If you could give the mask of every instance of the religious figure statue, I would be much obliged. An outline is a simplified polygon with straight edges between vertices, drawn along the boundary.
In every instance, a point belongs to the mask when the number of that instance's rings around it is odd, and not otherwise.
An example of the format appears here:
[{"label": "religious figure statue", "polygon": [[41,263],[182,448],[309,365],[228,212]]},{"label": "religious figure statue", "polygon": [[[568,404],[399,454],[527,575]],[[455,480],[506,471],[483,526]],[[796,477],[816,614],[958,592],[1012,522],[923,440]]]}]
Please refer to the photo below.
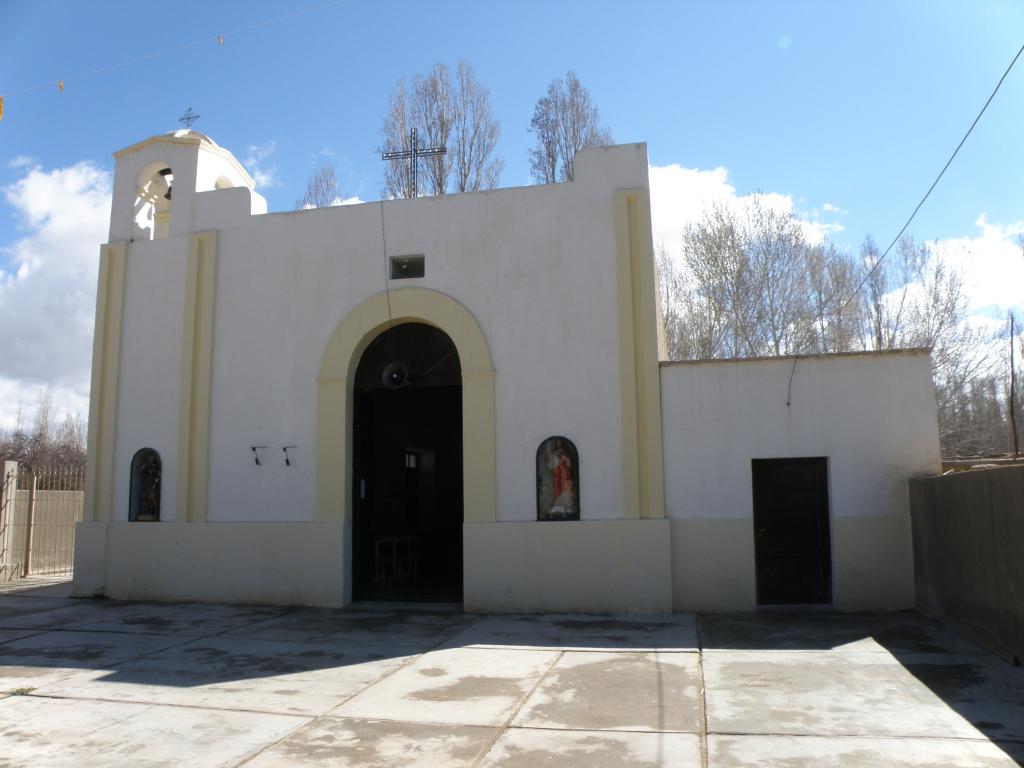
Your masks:
[{"label": "religious figure statue", "polygon": [[544,441],[538,449],[537,468],[538,520],[578,520],[580,515],[578,493],[578,457],[575,447],[571,441],[563,437],[552,437]]}]

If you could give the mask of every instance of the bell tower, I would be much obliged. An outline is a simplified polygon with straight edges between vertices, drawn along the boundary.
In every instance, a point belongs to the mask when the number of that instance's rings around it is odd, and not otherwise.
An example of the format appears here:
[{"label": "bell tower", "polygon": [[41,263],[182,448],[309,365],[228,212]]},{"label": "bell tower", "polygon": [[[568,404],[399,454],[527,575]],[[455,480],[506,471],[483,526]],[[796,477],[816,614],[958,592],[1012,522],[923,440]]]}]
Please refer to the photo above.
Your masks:
[{"label": "bell tower", "polygon": [[109,236],[109,242],[151,240],[186,235],[194,231],[201,193],[234,188],[245,188],[252,194],[254,213],[265,212],[265,204],[255,192],[255,183],[235,157],[204,134],[194,130],[183,129],[167,134],[154,136],[114,153],[116,164]]}]

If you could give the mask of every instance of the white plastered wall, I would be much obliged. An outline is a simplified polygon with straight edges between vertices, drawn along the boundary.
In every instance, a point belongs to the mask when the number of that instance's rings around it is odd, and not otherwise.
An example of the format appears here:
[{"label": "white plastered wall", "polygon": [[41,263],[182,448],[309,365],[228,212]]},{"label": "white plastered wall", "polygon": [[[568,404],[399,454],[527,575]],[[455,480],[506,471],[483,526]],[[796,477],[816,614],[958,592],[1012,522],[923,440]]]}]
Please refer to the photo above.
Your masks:
[{"label": "white plastered wall", "polygon": [[[267,215],[263,199],[230,175],[232,163],[203,145],[160,136],[119,153],[110,239],[128,239],[123,207],[130,203],[139,166],[164,160],[174,168],[174,202],[169,239],[129,244],[116,420],[113,523],[82,523],[76,580],[79,595],[104,590],[113,597],[180,599],[278,599],[259,563],[296,557],[308,536],[332,536],[328,561],[308,564],[320,577],[297,581],[287,600],[321,602],[345,601],[346,524],[314,524],[316,379],[327,341],[345,316],[363,300],[386,289],[418,287],[446,294],[465,306],[482,329],[495,370],[497,524],[482,524],[466,534],[468,575],[478,565],[502,557],[515,582],[533,583],[524,576],[544,574],[567,587],[552,592],[549,581],[509,592],[492,579],[480,589],[467,588],[467,607],[663,611],[669,607],[667,521],[622,520],[624,495],[619,335],[625,313],[618,278],[614,191],[647,188],[647,159],[644,145],[592,149],[578,156],[574,183]],[[209,424],[208,491],[204,522],[174,521],[182,356],[190,232],[216,232]],[[583,522],[555,527],[535,521],[535,451],[542,440],[554,433],[569,436],[579,449]],[[143,444],[158,449],[163,460],[162,522],[139,530],[127,520],[130,456]],[[387,281],[388,256],[424,254],[427,274],[422,279]],[[234,541],[226,570],[204,542]],[[170,562],[188,562],[188,581],[163,572]],[[253,462],[253,446],[262,446],[260,467]],[[219,584],[216,596],[203,587],[213,579]],[[285,466],[282,446],[288,446],[292,466]],[[537,550],[526,562],[517,553]]]},{"label": "white plastered wall", "polygon": [[794,370],[792,359],[663,364],[661,371],[666,509],[672,524],[673,603],[676,610],[750,609],[756,605],[751,459],[759,458],[828,457],[834,600],[839,609],[912,607],[914,597],[907,479],[939,471],[940,459],[934,393],[927,351],[800,358]]},{"label": "white plastered wall", "polygon": [[[311,520],[313,515],[316,374],[328,339],[343,317],[362,300],[386,288],[421,287],[444,293],[467,307],[483,330],[495,368],[498,521],[535,520],[535,452],[542,439],[558,433],[574,439],[581,458],[581,510],[584,520],[621,518],[623,498],[615,250],[612,214],[612,190],[647,186],[646,148],[636,145],[585,153],[577,159],[577,183],[388,202],[378,203],[256,217],[219,231],[210,432],[210,520]],[[386,281],[387,256],[425,254],[427,275],[421,279]],[[250,447],[267,446],[268,461],[256,467]],[[291,444],[292,467],[285,467],[281,448]]]},{"label": "white plastered wall", "polygon": [[131,459],[137,451],[147,447],[155,449],[161,457],[162,473],[160,514],[162,520],[174,520],[176,500],[174,478],[177,472],[178,424],[185,274],[186,238],[130,243],[126,260],[124,318],[121,340],[122,347],[115,452],[112,520],[128,520]]}]

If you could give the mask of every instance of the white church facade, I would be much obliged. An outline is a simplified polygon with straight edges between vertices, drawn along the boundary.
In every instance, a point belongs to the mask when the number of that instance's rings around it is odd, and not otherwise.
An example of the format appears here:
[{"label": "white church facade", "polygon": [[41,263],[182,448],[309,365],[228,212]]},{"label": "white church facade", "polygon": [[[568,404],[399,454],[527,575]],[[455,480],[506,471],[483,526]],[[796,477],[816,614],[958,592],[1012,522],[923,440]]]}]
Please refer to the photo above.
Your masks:
[{"label": "white church facade", "polygon": [[941,467],[928,351],[740,361],[662,363],[645,145],[592,148],[576,156],[574,182],[271,214],[236,158],[198,131],[181,131],[148,139],[117,153],[109,241],[101,250],[90,411],[86,513],[76,532],[74,592],[115,598],[335,605],[364,599],[460,602],[467,610],[649,612],[753,609],[759,605],[820,603],[842,609],[900,609],[913,605],[914,590],[907,479]]}]

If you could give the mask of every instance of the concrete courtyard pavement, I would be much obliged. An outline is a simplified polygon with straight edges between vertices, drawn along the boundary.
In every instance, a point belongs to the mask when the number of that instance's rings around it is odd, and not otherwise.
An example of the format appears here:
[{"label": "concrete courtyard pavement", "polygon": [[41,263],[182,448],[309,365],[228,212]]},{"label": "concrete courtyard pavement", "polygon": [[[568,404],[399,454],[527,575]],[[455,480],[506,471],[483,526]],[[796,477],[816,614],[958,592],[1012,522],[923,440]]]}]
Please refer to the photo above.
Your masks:
[{"label": "concrete courtyard pavement", "polygon": [[0,590],[0,766],[248,766],[481,766],[485,767],[580,766],[1011,766],[1024,757],[1024,673],[915,614],[764,613],[755,615],[612,617],[581,615],[470,616],[444,607],[363,606],[344,610],[77,600],[61,597],[60,585],[42,584],[33,589]]}]

